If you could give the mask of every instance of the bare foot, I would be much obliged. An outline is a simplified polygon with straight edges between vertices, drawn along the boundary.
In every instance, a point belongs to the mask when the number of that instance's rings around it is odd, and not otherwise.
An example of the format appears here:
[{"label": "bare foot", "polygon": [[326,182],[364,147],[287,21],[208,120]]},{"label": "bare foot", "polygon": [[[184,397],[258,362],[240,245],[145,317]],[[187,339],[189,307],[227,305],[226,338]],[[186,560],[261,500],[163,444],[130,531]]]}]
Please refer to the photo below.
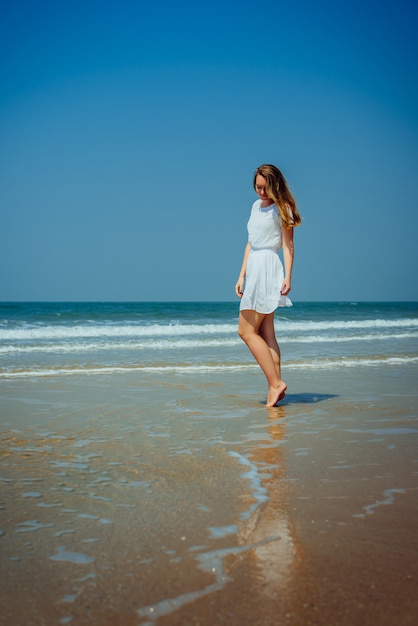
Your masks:
[{"label": "bare foot", "polygon": [[286,383],[282,380],[277,387],[270,387],[267,402],[267,407],[274,407],[277,403],[280,400],[284,398],[287,387]]}]

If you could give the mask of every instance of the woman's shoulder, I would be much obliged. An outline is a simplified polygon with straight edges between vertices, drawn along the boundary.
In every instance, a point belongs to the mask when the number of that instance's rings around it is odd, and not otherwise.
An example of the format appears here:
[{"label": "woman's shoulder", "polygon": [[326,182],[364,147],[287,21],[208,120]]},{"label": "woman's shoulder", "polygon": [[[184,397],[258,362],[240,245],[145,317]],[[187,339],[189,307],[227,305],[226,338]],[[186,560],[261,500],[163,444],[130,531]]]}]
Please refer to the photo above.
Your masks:
[{"label": "woman's shoulder", "polygon": [[251,209],[252,213],[254,210],[258,210],[260,207],[261,201],[262,200],[258,199],[254,201],[252,205]]}]

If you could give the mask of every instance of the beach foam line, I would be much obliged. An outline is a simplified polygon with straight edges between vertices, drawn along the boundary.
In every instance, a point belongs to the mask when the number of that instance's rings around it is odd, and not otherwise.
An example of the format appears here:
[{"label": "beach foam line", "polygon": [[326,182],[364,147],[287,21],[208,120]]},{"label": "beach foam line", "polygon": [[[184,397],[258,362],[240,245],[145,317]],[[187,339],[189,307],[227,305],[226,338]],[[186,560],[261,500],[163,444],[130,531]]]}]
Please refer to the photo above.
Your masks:
[{"label": "beach foam line", "polygon": [[[82,352],[122,350],[168,350],[216,347],[230,347],[241,345],[241,340],[236,336],[232,338],[222,337],[218,339],[203,338],[199,339],[166,339],[137,341],[111,342],[107,341],[85,342],[81,341],[73,342],[41,343],[29,345],[25,344],[0,345],[0,354],[31,353],[77,353]],[[385,334],[377,334],[337,336],[323,335],[295,335],[291,336],[279,335],[280,344],[293,343],[315,344],[320,343],[340,343],[358,341],[378,341],[406,339],[418,339],[418,332],[403,332],[397,333],[393,332]]]},{"label": "beach foam line", "polygon": [[233,338],[190,340],[185,339],[175,340],[177,339],[135,341],[115,342],[80,342],[56,343],[28,345],[14,345],[0,346],[0,354],[25,353],[41,352],[50,353],[54,353],[59,352],[66,353],[89,352],[99,350],[142,350],[146,349],[151,350],[186,349],[205,347],[234,346],[242,343],[240,339],[237,337]]},{"label": "beach foam line", "polygon": [[203,334],[225,334],[236,332],[237,324],[204,324],[200,325],[194,324],[158,324],[142,325],[120,324],[116,325],[103,323],[104,324],[67,326],[61,325],[36,326],[21,328],[0,328],[0,340],[4,341],[27,340],[50,340],[63,339],[121,337],[160,337]]},{"label": "beach foam line", "polygon": [[284,362],[283,367],[290,369],[330,369],[352,367],[370,367],[384,365],[402,365],[418,363],[418,356],[413,355],[409,356],[395,356],[383,357],[379,355],[367,357],[352,357],[346,358],[338,357],[334,359],[315,359],[308,362],[304,361],[296,362]]},{"label": "beach foam line", "polygon": [[[71,326],[59,325],[39,325],[28,327],[0,328],[0,341],[10,341],[51,340],[86,338],[154,337],[171,337],[189,335],[215,335],[236,334],[237,322],[218,324],[158,324],[142,325],[122,324],[114,325],[110,323]],[[344,321],[322,321],[318,322],[306,321],[290,321],[282,319],[276,319],[276,328],[281,332],[310,332],[315,331],[377,329],[418,328],[418,318],[402,318],[394,320],[377,319]]]},{"label": "beach foam line", "polygon": [[[254,369],[258,368],[257,363],[232,363],[228,364],[208,363],[199,365],[185,364],[159,364],[147,366],[133,365],[120,366],[74,367],[28,369],[10,370],[4,369],[0,370],[0,378],[13,378],[62,376],[83,375],[97,375],[143,373],[164,374],[168,373],[195,374],[220,371],[225,372]],[[353,367],[393,366],[408,365],[418,362],[418,356],[397,356],[383,357],[379,355],[366,358],[356,358],[314,359],[307,361],[290,361],[282,363],[284,368],[301,370],[312,369],[329,369]]]},{"label": "beach foam line", "polygon": [[42,377],[58,376],[110,374],[149,373],[195,373],[213,371],[222,371],[246,369],[251,369],[257,366],[254,364],[227,365],[223,364],[206,364],[204,365],[166,365],[144,366],[122,366],[76,367],[41,369],[26,369],[10,371],[0,370],[0,378]]}]

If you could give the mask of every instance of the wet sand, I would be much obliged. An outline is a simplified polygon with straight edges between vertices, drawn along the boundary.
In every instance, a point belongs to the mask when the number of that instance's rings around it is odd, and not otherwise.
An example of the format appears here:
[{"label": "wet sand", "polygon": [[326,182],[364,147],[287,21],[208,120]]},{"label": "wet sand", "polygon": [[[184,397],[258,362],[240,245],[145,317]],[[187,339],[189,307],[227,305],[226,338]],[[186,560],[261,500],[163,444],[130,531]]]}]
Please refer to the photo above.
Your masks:
[{"label": "wet sand", "polygon": [[277,625],[414,625],[418,617],[416,590],[418,575],[418,437],[416,365],[401,368],[377,367],[288,375],[289,392],[281,407],[266,410],[263,379],[253,371],[207,376],[178,375],[167,381],[160,377],[135,375],[46,378],[0,382],[0,476],[1,622],[4,626],[49,624],[98,625]]}]

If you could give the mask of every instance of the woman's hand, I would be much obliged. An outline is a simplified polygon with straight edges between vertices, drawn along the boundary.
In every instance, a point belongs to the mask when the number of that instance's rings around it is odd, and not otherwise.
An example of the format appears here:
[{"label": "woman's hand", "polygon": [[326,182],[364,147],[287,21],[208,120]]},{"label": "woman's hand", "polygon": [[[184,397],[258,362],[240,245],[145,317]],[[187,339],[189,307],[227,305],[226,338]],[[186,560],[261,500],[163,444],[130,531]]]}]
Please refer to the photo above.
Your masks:
[{"label": "woman's hand", "polygon": [[291,289],[291,282],[289,278],[285,278],[282,284],[280,293],[284,296],[288,295]]},{"label": "woman's hand", "polygon": [[235,288],[236,295],[240,298],[242,298],[244,289],[245,278],[246,274],[247,261],[251,248],[249,241],[245,248],[243,262],[241,268],[239,277],[237,282]]},{"label": "woman's hand", "polygon": [[236,284],[235,289],[236,295],[240,298],[242,298],[243,294],[244,282],[244,277],[240,276]]},{"label": "woman's hand", "polygon": [[294,247],[293,228],[289,228],[283,227],[282,232],[283,242],[282,240],[283,248],[283,254],[285,270],[285,277],[281,287],[281,295],[286,296],[290,292],[291,288],[291,279],[294,255]]}]

